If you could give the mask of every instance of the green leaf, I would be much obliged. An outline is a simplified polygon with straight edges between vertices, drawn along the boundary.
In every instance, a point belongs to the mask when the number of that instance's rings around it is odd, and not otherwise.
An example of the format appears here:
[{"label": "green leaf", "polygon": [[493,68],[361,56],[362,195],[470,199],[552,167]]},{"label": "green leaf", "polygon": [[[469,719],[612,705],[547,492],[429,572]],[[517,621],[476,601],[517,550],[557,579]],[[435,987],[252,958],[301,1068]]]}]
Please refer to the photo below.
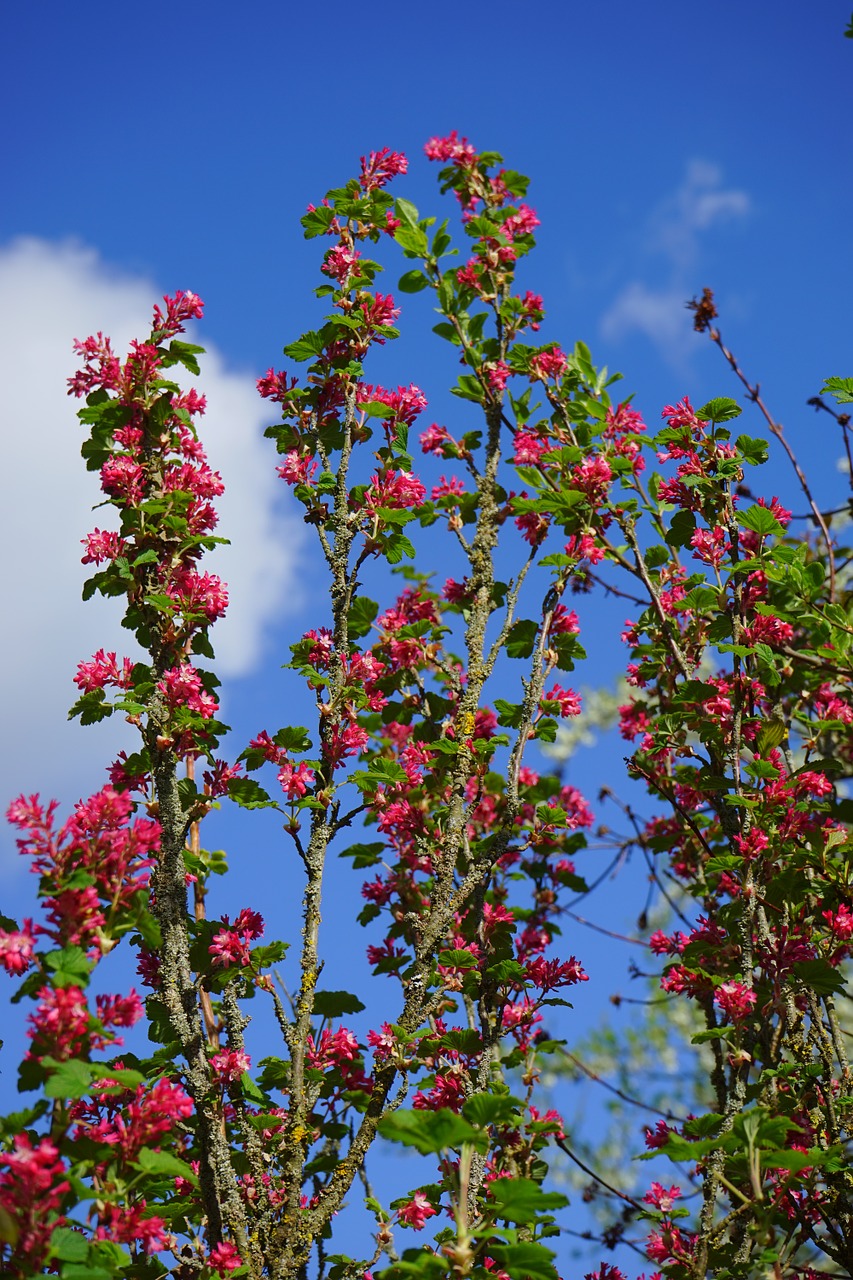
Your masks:
[{"label": "green leaf", "polygon": [[514,1280],[558,1280],[557,1273],[553,1265],[554,1253],[540,1244],[533,1242],[524,1242],[512,1244],[489,1244],[489,1256]]},{"label": "green leaf", "polygon": [[497,1124],[503,1127],[517,1127],[524,1104],[518,1099],[509,1095],[502,1095],[486,1093],[476,1093],[463,1105],[462,1112],[463,1116],[472,1123],[481,1127]]},{"label": "green leaf", "polygon": [[488,1149],[489,1137],[484,1130],[477,1129],[461,1116],[448,1109],[440,1109],[436,1111],[419,1110],[397,1111],[380,1122],[378,1131],[385,1138],[414,1148],[422,1154],[437,1154],[448,1149],[458,1149],[467,1143],[484,1153]]},{"label": "green leaf", "polygon": [[552,743],[556,741],[558,725],[555,719],[547,717],[543,717],[536,724],[535,736],[538,741],[543,742]]},{"label": "green leaf", "polygon": [[673,547],[685,547],[689,545],[696,528],[696,519],[692,511],[682,509],[676,512],[672,519],[669,531],[665,535],[667,544]]},{"label": "green leaf", "polygon": [[652,545],[644,553],[643,558],[647,567],[653,569],[661,566],[669,561],[670,557],[670,552],[667,547],[660,545]]},{"label": "green leaf", "polygon": [[825,577],[825,567],[822,561],[816,560],[806,565],[803,570],[804,575],[810,586],[817,590],[822,587]]},{"label": "green leaf", "polygon": [[751,465],[761,465],[767,461],[769,449],[767,441],[760,438],[754,438],[742,435],[736,438],[736,445],[743,457],[744,461]]},{"label": "green leaf", "polygon": [[333,1018],[358,1013],[364,1010],[365,1006],[357,997],[346,991],[317,991],[314,996],[313,1012],[316,1017]]},{"label": "green leaf", "polygon": [[471,952],[463,948],[455,948],[439,952],[438,963],[444,967],[459,969],[473,969],[477,967],[477,959]]},{"label": "green leaf", "polygon": [[248,809],[254,809],[270,807],[278,807],[278,805],[260,785],[255,779],[238,777],[228,780],[228,792],[229,798],[242,807]]},{"label": "green leaf", "polygon": [[351,639],[359,639],[368,634],[379,611],[379,605],[366,597],[359,596],[353,602],[348,615],[348,623],[349,635]]},{"label": "green leaf", "polygon": [[[832,394],[838,403],[853,403],[853,378],[830,377],[826,379],[824,385],[821,389],[821,394]],[[853,30],[853,22],[851,22],[851,29],[844,34],[849,36]]]},{"label": "green leaf", "polygon": [[406,226],[410,228],[417,228],[419,224],[419,213],[417,207],[411,202],[403,198],[396,198],[394,205],[395,216]]},{"label": "green leaf", "polygon": [[92,964],[81,947],[69,946],[62,949],[48,953],[44,958],[45,965],[54,971],[53,982],[55,986],[63,988],[70,986],[87,986],[92,968]]},{"label": "green leaf", "polygon": [[539,630],[539,625],[536,621],[523,619],[514,623],[507,634],[506,649],[507,656],[514,658],[527,658],[532,654]]},{"label": "green leaf", "polygon": [[301,362],[307,361],[321,354],[325,346],[325,341],[321,334],[315,331],[309,331],[294,342],[283,348],[283,354],[291,359]]},{"label": "green leaf", "polygon": [[501,726],[508,727],[518,727],[521,722],[522,713],[523,709],[522,704],[513,703],[501,698],[496,698],[494,703],[495,709],[498,715],[498,722]]},{"label": "green leaf", "polygon": [[428,253],[428,242],[426,234],[421,229],[402,226],[395,233],[395,240],[407,256],[414,257],[425,257]]},{"label": "green leaf", "polygon": [[69,1262],[62,1268],[61,1275],[62,1280],[115,1280],[116,1272],[105,1267],[83,1263]]},{"label": "green leaf", "polygon": [[398,287],[402,293],[416,293],[428,287],[429,283],[428,277],[420,269],[415,269],[403,274],[398,281]]},{"label": "green leaf", "polygon": [[167,363],[180,363],[190,372],[196,375],[200,374],[200,366],[196,355],[205,353],[205,348],[175,339],[170,344],[168,351],[170,359]]},{"label": "green leaf", "polygon": [[378,784],[404,784],[409,780],[405,770],[398,762],[380,757],[371,761],[368,767],[368,773],[371,783]]},{"label": "green leaf", "polygon": [[53,1257],[62,1261],[83,1261],[88,1255],[89,1243],[86,1237],[82,1232],[66,1226],[57,1226],[51,1234],[50,1250]]},{"label": "green leaf", "polygon": [[796,962],[792,967],[794,974],[808,987],[820,995],[845,993],[846,989],[844,981],[836,969],[831,966],[826,960],[819,958]]},{"label": "green leaf", "polygon": [[[107,1063],[96,1063],[91,1065],[91,1071],[92,1079],[96,1081],[108,1080],[121,1088],[118,1091],[134,1089],[146,1079],[142,1072],[128,1068],[115,1067]],[[108,1086],[105,1091],[110,1092],[112,1087]]]},{"label": "green leaf", "polygon": [[62,1099],[83,1097],[91,1090],[92,1069],[90,1064],[78,1059],[70,1059],[55,1065],[47,1058],[44,1065],[52,1065],[53,1069],[44,1086],[44,1091],[47,1096]]},{"label": "green leaf", "polygon": [[399,564],[404,556],[414,559],[415,549],[409,538],[400,533],[394,533],[388,537],[383,547],[384,554],[390,564]]},{"label": "green leaf", "polygon": [[382,857],[386,850],[386,845],[380,841],[371,843],[357,843],[340,852],[338,856],[342,858],[352,858],[354,869],[361,869],[374,866],[382,861]]},{"label": "green leaf", "polygon": [[537,1221],[541,1214],[550,1209],[565,1208],[570,1203],[564,1194],[557,1192],[545,1192],[539,1183],[527,1178],[513,1178],[511,1179],[498,1179],[489,1184],[489,1190],[496,1203],[496,1215],[500,1218],[517,1223],[529,1223]]},{"label": "green leaf", "polygon": [[783,720],[774,718],[764,722],[759,732],[756,744],[758,755],[765,756],[771,750],[781,745],[788,735],[787,726]]},{"label": "green leaf", "polygon": [[742,410],[735,400],[724,397],[719,397],[711,400],[695,412],[699,420],[720,423],[733,419],[740,415]]},{"label": "green leaf", "polygon": [[301,726],[291,726],[280,729],[272,736],[275,744],[285,750],[303,752],[311,748],[311,740],[308,730]]},{"label": "green leaf", "polygon": [[513,959],[498,960],[486,970],[486,975],[491,979],[499,983],[515,982],[524,981],[526,977],[526,971],[521,963]]},{"label": "green leaf", "polygon": [[756,504],[737,515],[740,524],[762,536],[778,535],[784,532],[783,527],[768,508]]},{"label": "green leaf", "polygon": [[198,1186],[198,1178],[191,1165],[168,1151],[156,1151],[149,1148],[144,1148],[140,1151],[136,1164],[145,1172],[153,1174],[163,1174],[172,1177],[183,1177],[194,1185]]}]

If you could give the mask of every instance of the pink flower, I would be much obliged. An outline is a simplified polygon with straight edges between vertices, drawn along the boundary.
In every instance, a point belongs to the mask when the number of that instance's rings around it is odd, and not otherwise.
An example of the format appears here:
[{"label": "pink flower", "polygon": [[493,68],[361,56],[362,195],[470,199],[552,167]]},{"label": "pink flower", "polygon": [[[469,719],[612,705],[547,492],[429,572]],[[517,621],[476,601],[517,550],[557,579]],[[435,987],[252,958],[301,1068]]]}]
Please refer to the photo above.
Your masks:
[{"label": "pink flower", "polygon": [[117,390],[121,380],[121,363],[113,352],[109,340],[99,331],[97,335],[74,341],[73,348],[76,354],[84,358],[85,367],[68,380],[68,394],[80,397],[96,389]]},{"label": "pink flower", "polygon": [[144,1199],[130,1206],[122,1206],[106,1203],[100,1211],[100,1223],[94,1233],[94,1238],[123,1243],[140,1244],[146,1254],[150,1255],[165,1250],[174,1238],[169,1236],[164,1221],[158,1216],[146,1213],[147,1205]]},{"label": "pink flower", "polygon": [[574,956],[564,963],[557,960],[545,960],[544,956],[539,955],[528,961],[525,967],[526,976],[544,993],[561,987],[589,980],[579,961]]},{"label": "pink flower", "polygon": [[80,662],[73,682],[84,692],[89,692],[112,685],[122,688],[129,688],[133,664],[129,658],[124,658],[121,671],[117,664],[117,656],[115,652],[106,653],[102,648],[93,657],[91,662]]},{"label": "pink flower", "polygon": [[283,760],[279,771],[278,780],[289,800],[293,801],[305,795],[309,786],[314,784],[314,771],[304,762],[295,767],[290,760]]},{"label": "pink flower", "polygon": [[450,134],[443,138],[433,137],[425,144],[424,151],[428,159],[440,161],[449,160],[459,166],[471,165],[477,158],[477,152],[465,137],[460,138],[454,129]]},{"label": "pink flower", "polygon": [[289,382],[287,376],[283,371],[276,372],[271,366],[265,374],[257,380],[257,389],[261,397],[270,399],[276,402],[285,403],[297,382],[297,378],[291,378]]},{"label": "pink flower", "polygon": [[425,487],[410,471],[393,472],[387,470],[380,473],[375,473],[367,490],[364,495],[364,509],[369,512],[375,512],[381,508],[404,509],[415,507],[423,503],[425,495]]},{"label": "pink flower", "polygon": [[244,1072],[248,1070],[251,1064],[251,1060],[244,1050],[220,1050],[210,1058],[210,1063],[216,1082],[223,1084],[231,1083],[240,1079]]},{"label": "pink flower", "polygon": [[112,561],[124,552],[126,546],[118,533],[96,529],[81,541],[86,550],[86,554],[80,559],[83,564],[93,563],[97,565],[107,560]]},{"label": "pink flower", "polygon": [[31,919],[24,919],[22,930],[6,932],[0,929],[0,964],[10,975],[17,976],[25,972],[32,960],[35,944],[35,930]]},{"label": "pink flower", "polygon": [[650,1233],[647,1243],[647,1255],[654,1261],[661,1263],[673,1260],[687,1260],[692,1250],[692,1239],[683,1235],[676,1225],[670,1224],[663,1224],[659,1232]]},{"label": "pink flower", "polygon": [[458,284],[463,287],[467,286],[475,290],[479,290],[481,285],[481,279],[484,269],[478,258],[472,258],[464,267],[457,270],[456,275]]},{"label": "pink flower", "polygon": [[[522,533],[524,539],[532,546],[536,547],[542,542],[548,532],[549,520],[547,515],[535,510],[531,510],[522,513],[516,517],[515,522],[516,526]],[[526,500],[528,496],[526,491],[522,491],[521,498]]]},{"label": "pink flower", "polygon": [[442,595],[444,599],[451,603],[458,604],[462,603],[469,599],[470,595],[470,586],[466,577],[460,584],[451,578],[448,578],[442,591]]},{"label": "pink flower", "polygon": [[565,547],[565,553],[569,556],[587,560],[592,564],[597,564],[603,560],[606,554],[603,548],[597,545],[593,536],[589,534],[573,535]]},{"label": "pink flower", "polygon": [[215,797],[227,794],[229,782],[241,773],[243,767],[239,762],[231,765],[220,759],[215,759],[211,770],[204,770],[203,777],[210,796]]},{"label": "pink flower", "polygon": [[727,539],[725,530],[718,526],[711,530],[696,529],[689,543],[694,549],[694,557],[716,569],[720,566],[726,554],[731,549],[731,542]]},{"label": "pink flower", "polygon": [[143,1017],[145,1011],[142,1001],[134,989],[126,997],[118,996],[96,995],[96,1005],[98,1016],[105,1027],[113,1026],[132,1027]]},{"label": "pink flower", "polygon": [[380,345],[384,345],[387,336],[376,331],[392,326],[400,314],[400,309],[395,306],[392,295],[384,295],[377,293],[374,298],[363,303],[363,309],[366,326],[373,336],[373,340]]},{"label": "pink flower", "polygon": [[714,1001],[728,1017],[734,1021],[738,1021],[748,1016],[754,1007],[757,999],[755,992],[741,983],[734,981],[730,981],[717,988],[714,994]]},{"label": "pink flower", "polygon": [[436,1215],[437,1211],[432,1205],[423,1192],[419,1191],[414,1194],[411,1200],[398,1208],[397,1213],[399,1222],[404,1225],[418,1230],[422,1229],[429,1218]]},{"label": "pink flower", "polygon": [[337,767],[342,762],[349,757],[358,755],[367,744],[369,737],[368,732],[356,724],[348,724],[343,730],[338,725],[331,729],[327,738],[323,745],[323,753],[327,759]]},{"label": "pink flower", "polygon": [[574,467],[571,473],[571,482],[573,486],[583,491],[592,505],[598,505],[604,501],[607,495],[607,488],[612,478],[612,472],[609,464],[606,459],[600,456],[595,456],[585,460]]},{"label": "pink flower", "polygon": [[365,191],[378,189],[386,185],[393,177],[407,172],[408,162],[404,154],[391,151],[388,147],[384,147],[378,152],[370,152],[369,159],[361,158],[361,169],[360,184]]},{"label": "pink flower", "polygon": [[772,615],[760,615],[747,627],[742,631],[743,639],[746,644],[753,645],[760,643],[766,643],[770,645],[780,645],[789,644],[794,635],[793,627],[788,623]]},{"label": "pink flower", "polygon": [[656,930],[649,939],[650,950],[657,955],[676,955],[682,952],[689,939],[683,932],[678,931],[671,937],[667,936],[662,930]]},{"label": "pink flower", "polygon": [[496,392],[500,393],[504,390],[509,377],[511,373],[509,366],[503,361],[497,361],[487,364],[485,367],[486,378],[491,389]]},{"label": "pink flower", "polygon": [[445,446],[455,446],[455,442],[446,427],[433,423],[419,438],[423,453],[431,453],[443,458],[445,454]]},{"label": "pink flower", "polygon": [[551,690],[544,695],[540,703],[540,708],[546,711],[554,709],[548,704],[557,704],[561,717],[567,717],[579,715],[581,710],[581,698],[576,692],[562,688],[559,684],[555,684]]},{"label": "pink flower", "polygon": [[534,466],[538,464],[547,447],[547,443],[538,436],[526,431],[517,431],[514,438],[514,452],[513,461],[516,466],[527,465]]},{"label": "pink flower", "polygon": [[550,350],[537,353],[531,360],[530,369],[530,377],[534,380],[547,381],[561,378],[568,364],[567,358],[558,346]]},{"label": "pink flower", "polygon": [[347,1029],[343,1027],[334,1032],[325,1027],[321,1033],[319,1043],[315,1044],[313,1037],[309,1035],[307,1039],[308,1051],[307,1057],[310,1066],[321,1070],[331,1067],[341,1067],[359,1057],[359,1046],[357,1038]]},{"label": "pink flower", "polygon": [[654,1130],[647,1128],[645,1134],[645,1144],[648,1149],[657,1149],[666,1145],[668,1141],[670,1133],[675,1132],[674,1128],[670,1126],[663,1120],[658,1120]]},{"label": "pink flower", "polygon": [[350,275],[357,272],[357,265],[360,255],[358,249],[351,249],[339,244],[328,251],[321,269],[324,273],[336,279],[342,288]]},{"label": "pink flower", "polygon": [[550,628],[550,635],[562,634],[575,635],[579,634],[580,629],[578,615],[574,610],[570,611],[562,604],[558,603],[554,608]]},{"label": "pink flower", "polygon": [[542,296],[527,290],[524,296],[521,300],[523,309],[530,324],[531,329],[535,331],[539,329],[540,323],[544,316],[544,306]]},{"label": "pink flower", "polygon": [[170,708],[175,709],[184,706],[206,719],[211,718],[218,709],[218,702],[213,696],[205,691],[198,671],[188,663],[166,671],[156,687],[163,693]]},{"label": "pink flower", "polygon": [[436,1074],[435,1083],[428,1095],[419,1090],[412,1099],[413,1108],[427,1110],[438,1110],[446,1107],[459,1113],[465,1100],[464,1086],[459,1076],[448,1074]]},{"label": "pink flower", "polygon": [[463,495],[465,492],[464,482],[459,477],[455,476],[449,478],[442,476],[438,485],[433,487],[431,495],[433,501],[437,501],[444,497],[457,497]]},{"label": "pink flower", "polygon": [[762,507],[768,508],[783,527],[787,527],[792,517],[791,511],[783,507],[776,496],[772,496],[769,505],[764,498],[759,498],[756,504]]},{"label": "pink flower", "polygon": [[394,418],[410,426],[414,423],[415,418],[427,407],[427,400],[423,392],[412,383],[408,388],[399,385],[396,391],[377,386],[363,384],[358,387],[357,405],[361,406],[373,402],[385,404],[393,410]]},{"label": "pink flower", "polygon": [[125,455],[106,460],[101,469],[101,488],[110,497],[131,505],[136,505],[141,502],[145,494],[145,475],[143,467]]},{"label": "pink flower", "polygon": [[[233,928],[246,937],[253,940],[263,936],[265,926],[263,917],[260,913],[248,908],[243,908],[235,919]],[[223,917],[223,923],[227,923],[227,917]]]},{"label": "pink flower", "polygon": [[[0,1152],[0,1204],[18,1230],[17,1256],[24,1267],[18,1273],[28,1275],[43,1274],[52,1231],[65,1220],[58,1214],[70,1183],[63,1177],[67,1171],[56,1147],[47,1139],[41,1139],[35,1147],[27,1134],[15,1135],[13,1149]],[[4,1260],[8,1258],[4,1247],[0,1246]]]},{"label": "pink flower", "polygon": [[510,214],[503,224],[502,231],[511,239],[523,235],[531,234],[536,227],[540,225],[540,220],[534,211],[523,203],[516,211]]},{"label": "pink flower", "polygon": [[530,1104],[529,1109],[532,1122],[537,1126],[537,1132],[550,1132],[559,1140],[565,1139],[564,1123],[563,1118],[559,1112],[552,1108],[547,1110],[541,1117],[538,1109]]},{"label": "pink flower", "polygon": [[211,1249],[208,1258],[209,1264],[220,1276],[224,1276],[243,1265],[242,1258],[233,1244],[226,1241],[218,1244]]},{"label": "pink flower", "polygon": [[252,963],[248,943],[262,935],[264,930],[264,921],[260,914],[244,907],[231,926],[228,915],[222,917],[223,928],[214,937],[208,950],[214,957],[214,965],[225,968],[235,964],[245,967]]},{"label": "pink flower", "polygon": [[188,290],[171,296],[165,295],[163,300],[166,304],[166,311],[165,316],[159,306],[155,305],[153,314],[155,330],[164,330],[166,336],[182,332],[184,328],[183,322],[189,319],[200,319],[203,315],[204,304],[198,296]]},{"label": "pink flower", "polygon": [[669,426],[674,429],[685,427],[691,432],[701,437],[705,430],[704,424],[697,419],[690,402],[689,398],[685,396],[677,406],[667,405],[661,410],[661,417],[666,420]]},{"label": "pink flower", "polygon": [[668,1213],[677,1199],[681,1196],[681,1189],[674,1185],[667,1189],[657,1182],[653,1182],[649,1190],[643,1197],[643,1201],[661,1212]]},{"label": "pink flower", "polygon": [[370,1030],[367,1034],[367,1041],[374,1051],[374,1060],[379,1061],[384,1061],[394,1052],[397,1046],[397,1039],[393,1027],[389,1023],[383,1022],[381,1032]]},{"label": "pink flower", "polygon": [[42,987],[38,993],[39,1003],[35,1013],[29,1015],[28,1019],[32,1029],[27,1033],[34,1043],[29,1056],[40,1057],[48,1054],[58,1060],[63,1060],[85,1051],[88,1046],[97,1042],[101,1045],[107,1043],[102,1036],[90,1035],[90,1016],[83,991],[74,985],[61,988]]},{"label": "pink flower", "polygon": [[[846,941],[853,937],[853,912],[846,904],[842,904],[834,914],[830,909],[822,913],[834,935],[841,940]],[[2,948],[2,941],[0,941],[0,948]]]},{"label": "pink flower", "polygon": [[168,589],[168,593],[186,615],[200,615],[210,624],[225,614],[228,604],[228,588],[217,575],[209,573],[201,573],[194,569],[183,568],[175,571]]}]

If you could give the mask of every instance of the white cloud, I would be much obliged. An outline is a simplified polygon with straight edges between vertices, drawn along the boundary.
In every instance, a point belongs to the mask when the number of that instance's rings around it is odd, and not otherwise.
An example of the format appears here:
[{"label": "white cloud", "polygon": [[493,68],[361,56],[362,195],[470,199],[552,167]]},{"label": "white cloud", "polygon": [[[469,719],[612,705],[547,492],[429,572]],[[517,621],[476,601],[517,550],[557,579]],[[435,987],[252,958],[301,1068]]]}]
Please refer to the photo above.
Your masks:
[{"label": "white cloud", "polygon": [[654,289],[638,281],[633,281],[622,290],[603,317],[600,325],[602,336],[608,340],[618,340],[632,332],[643,333],[673,361],[680,364],[688,353],[692,336],[692,323],[685,307],[684,289],[676,288]]},{"label": "white cloud", "polygon": [[690,279],[701,258],[702,236],[717,225],[746,218],[752,210],[748,192],[723,185],[723,174],[719,166],[700,160],[691,160],[679,188],[661,201],[649,216],[642,242],[642,257],[663,257],[666,263],[664,283],[650,284],[640,279],[631,280],[622,289],[602,317],[600,325],[602,336],[607,339],[619,339],[631,332],[644,333],[672,365],[683,366],[690,346],[691,324],[684,302],[695,288],[695,279]]},{"label": "white cloud", "polygon": [[[79,403],[66,396],[66,379],[76,368],[71,340],[102,329],[121,353],[131,338],[148,332],[152,306],[163,292],[147,280],[123,274],[103,263],[94,250],[73,242],[55,243],[23,237],[0,249],[0,420],[3,424],[0,489],[4,592],[0,638],[0,687],[3,711],[3,804],[22,790],[56,794],[69,801],[101,784],[104,765],[127,738],[127,726],[107,721],[86,730],[64,718],[76,692],[71,680],[77,663],[101,647],[132,652],[133,638],[119,627],[120,601],[96,599],[84,604],[79,595],[87,569],[80,564],[80,539],[96,525],[111,527],[111,509],[89,510],[102,499],[95,474],[87,473],[79,453],[83,432],[74,414]],[[206,564],[229,582],[230,613],[214,630],[218,672],[225,676],[246,675],[258,665],[264,650],[265,633],[284,600],[295,601],[294,567],[302,531],[301,520],[285,513],[286,491],[275,473],[274,449],[261,435],[270,410],[257,396],[252,375],[231,371],[217,350],[202,358],[202,385],[209,403],[200,425],[211,465],[223,475],[227,492],[217,504],[222,519],[217,533],[232,539],[233,546],[218,549]]]}]

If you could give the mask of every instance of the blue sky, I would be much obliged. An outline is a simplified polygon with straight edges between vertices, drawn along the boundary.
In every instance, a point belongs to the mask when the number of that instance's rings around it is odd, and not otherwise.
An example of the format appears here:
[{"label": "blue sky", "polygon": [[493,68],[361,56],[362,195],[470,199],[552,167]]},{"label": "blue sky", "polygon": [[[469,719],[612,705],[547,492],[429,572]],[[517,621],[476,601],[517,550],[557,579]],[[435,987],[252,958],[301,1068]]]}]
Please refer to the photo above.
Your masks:
[{"label": "blue sky", "polygon": [[[0,59],[0,132],[6,195],[0,207],[0,411],[3,421],[2,529],[7,608],[2,626],[3,805],[20,790],[40,790],[68,804],[101,784],[103,765],[126,740],[120,725],[82,731],[64,723],[77,661],[121,642],[111,605],[81,607],[77,540],[96,522],[87,510],[99,497],[76,458],[80,437],[63,381],[73,370],[70,340],[102,327],[122,342],[144,329],[151,305],[164,291],[191,288],[208,304],[196,338],[213,349],[202,378],[210,400],[210,451],[230,490],[224,520],[235,544],[221,573],[233,583],[235,609],[222,631],[225,710],[239,741],[286,721],[290,692],[279,669],[289,640],[318,621],[311,599],[316,560],[259,433],[267,416],[252,383],[316,317],[318,245],[302,241],[299,219],[306,206],[355,171],[360,154],[387,145],[410,155],[410,171],[397,188],[425,213],[440,211],[434,170],[421,155],[426,138],[456,129],[533,178],[528,201],[540,216],[539,249],[524,267],[524,285],[545,295],[544,339],[587,341],[597,362],[620,370],[650,424],[665,403],[739,391],[716,350],[692,334],[683,302],[709,284],[716,291],[724,335],[763,390],[830,504],[845,498],[830,421],[805,406],[827,375],[853,373],[850,314],[850,91],[853,44],[842,37],[851,1],[691,4],[678,0],[511,4],[348,7],[185,2],[169,11],[92,2],[81,8],[52,1],[9,11]],[[458,405],[443,390],[455,376],[454,363],[430,333],[430,308],[422,295],[403,298],[402,340],[383,353],[381,379],[424,386],[432,419],[451,421]],[[591,934],[570,942],[601,982],[587,984],[578,1017],[588,1026],[603,992],[624,982],[625,963]],[[7,912],[26,913],[30,888],[5,834],[0,849],[0,889]],[[590,685],[612,679],[619,649],[596,641],[609,613],[581,618],[599,656],[578,679]],[[614,765],[598,757],[572,767],[592,795]],[[802,510],[786,471],[774,462],[759,491],[778,492]],[[286,924],[294,889],[261,868]],[[237,879],[247,894],[258,888],[258,868],[239,863]],[[615,893],[630,918],[627,888],[607,888],[610,918]],[[283,858],[273,824],[265,824],[271,859]],[[228,818],[219,838],[241,838]],[[396,266],[381,284],[394,290]]]}]

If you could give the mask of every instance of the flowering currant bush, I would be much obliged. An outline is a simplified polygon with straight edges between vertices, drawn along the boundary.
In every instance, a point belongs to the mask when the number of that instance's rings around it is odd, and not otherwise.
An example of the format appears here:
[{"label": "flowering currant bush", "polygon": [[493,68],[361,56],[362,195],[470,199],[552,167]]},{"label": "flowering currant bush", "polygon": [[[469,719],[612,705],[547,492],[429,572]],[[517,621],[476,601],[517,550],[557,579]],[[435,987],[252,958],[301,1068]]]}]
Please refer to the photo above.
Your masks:
[{"label": "flowering currant bush", "polygon": [[[848,559],[810,495],[815,537],[789,537],[790,513],[775,499],[754,499],[743,477],[767,457],[765,441],[733,433],[734,400],[669,404],[656,434],[593,364],[586,346],[537,345],[544,301],[514,281],[538,223],[521,176],[453,134],[425,148],[458,203],[468,253],[456,258],[449,230],[387,190],[408,162],[387,149],[362,159],[360,175],[304,215],[305,235],[321,241],[325,321],[284,348],[288,371],[268,370],[257,386],[279,419],[266,431],[327,568],[328,603],[292,648],[290,667],[317,707],[313,726],[265,725],[232,763],[215,756],[221,734],[209,629],[228,607],[227,588],[200,561],[213,546],[221,478],[208,464],[196,427],[205,399],[170,380],[178,364],[197,374],[200,349],[179,337],[203,308],[195,294],[177,294],[155,309],[152,332],[121,361],[102,334],[76,344],[83,366],[70,382],[89,436],[82,450],[119,522],[85,539],[86,589],[120,599],[144,660],[98,651],[74,676],[83,723],[121,712],[139,737],[109,768],[109,783],[58,826],[55,805],[20,797],[8,813],[39,882],[41,921],[0,921],[0,961],[33,1009],[19,1087],[36,1100],[1,1124],[0,1257],[8,1276],[253,1276],[552,1278],[564,1195],[547,1187],[549,1151],[568,1142],[561,1117],[537,1100],[553,1007],[588,976],[559,936],[567,898],[586,891],[576,866],[594,818],[585,798],[544,767],[537,749],[583,709],[571,682],[595,589],[620,590],[636,603],[624,632],[632,697],[620,712],[630,778],[648,790],[654,810],[632,839],[653,861],[685,928],[651,933],[664,991],[699,1008],[713,1056],[714,1111],[646,1134],[646,1155],[679,1163],[680,1185],[651,1181],[643,1199],[622,1198],[651,1266],[667,1276],[847,1274],[853,1252],[853,1187],[847,1165],[850,1076],[838,1003],[853,933],[847,805],[835,781],[853,767]],[[298,871],[304,896],[291,995],[277,975],[286,944],[266,941],[257,903],[208,920],[206,886],[225,862],[201,847],[202,820],[218,802],[275,810],[292,857],[281,877],[290,894]],[[438,333],[464,366],[454,389],[474,430],[428,422],[426,397],[414,383],[387,388],[368,381],[371,351],[396,337],[400,306],[374,288],[382,244],[410,259],[399,290],[434,294]],[[329,856],[346,858],[370,965],[394,1014],[370,1024],[369,994],[321,989],[323,880]],[[429,1178],[385,1204],[372,1193],[364,1167],[376,1142],[404,1144],[433,1159]],[[120,943],[135,950],[142,992],[89,996],[95,970]],[[362,1190],[374,1223],[359,1257],[339,1252],[335,1217]],[[246,1047],[249,1002],[279,1032],[279,1052],[254,1063]],[[423,565],[417,532],[434,525],[449,541],[443,582]],[[155,1050],[145,1058],[121,1049],[121,1032],[145,1018]],[[695,304],[696,324],[722,346],[708,292]],[[853,384],[836,378],[828,389],[853,400]],[[606,1262],[592,1276],[624,1274]]]}]

